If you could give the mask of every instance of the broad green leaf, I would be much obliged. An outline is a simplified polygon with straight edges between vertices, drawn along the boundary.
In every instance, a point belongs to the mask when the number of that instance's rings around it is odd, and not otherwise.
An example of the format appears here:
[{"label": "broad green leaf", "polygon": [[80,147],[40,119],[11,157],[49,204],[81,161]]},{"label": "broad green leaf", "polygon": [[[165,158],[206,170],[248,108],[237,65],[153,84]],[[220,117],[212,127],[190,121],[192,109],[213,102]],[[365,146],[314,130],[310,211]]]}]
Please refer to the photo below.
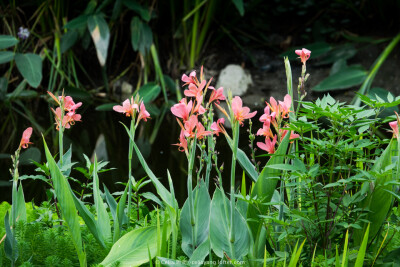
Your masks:
[{"label": "broad green leaf", "polygon": [[82,15],[80,16],[79,16],[70,21],[65,25],[64,24],[64,28],[71,29],[82,29],[86,27],[89,16],[87,15]]},{"label": "broad green leaf", "polygon": [[234,4],[236,8],[239,12],[240,16],[243,16],[245,11],[244,8],[243,0],[232,0],[232,1]]},{"label": "broad green leaf", "polygon": [[330,64],[339,60],[346,60],[351,58],[357,54],[357,49],[351,44],[346,44],[334,48],[332,51],[330,51],[324,55],[318,63],[319,64]]},{"label": "broad green leaf", "polygon": [[23,54],[19,53],[15,53],[15,59],[16,65],[19,71],[22,75],[32,87],[36,88],[39,86],[42,79],[42,60],[39,55],[30,53]]},{"label": "broad green leaf", "polygon": [[76,197],[76,196],[71,189],[71,194],[72,194],[75,205],[78,211],[80,216],[81,216],[89,230],[93,235],[99,244],[104,248],[106,248],[104,241],[101,236],[100,233],[98,226],[93,214],[92,214],[81,200]]},{"label": "broad green leaf", "polygon": [[323,92],[327,91],[332,90],[346,89],[360,84],[364,81],[367,76],[367,72],[357,67],[350,67],[343,69],[328,77],[311,89],[314,91]]},{"label": "broad green leaf", "polygon": [[14,36],[8,35],[0,35],[0,49],[4,49],[13,46],[19,42]]},{"label": "broad green leaf", "polygon": [[370,225],[368,225],[365,232],[362,243],[359,250],[357,254],[357,258],[354,266],[357,267],[362,267],[364,262],[365,255],[367,247],[369,236]]},{"label": "broad green leaf", "polygon": [[95,45],[98,59],[101,66],[104,66],[106,62],[107,56],[110,37],[110,33],[109,28],[107,23],[101,15],[96,14],[89,17],[87,21],[89,31],[91,34],[92,39]]},{"label": "broad green leaf", "polygon": [[118,205],[116,201],[112,195],[110,193],[108,189],[104,183],[103,185],[105,197],[106,200],[111,212],[112,216],[114,220],[115,221],[116,221],[117,209],[117,205]]},{"label": "broad green leaf", "polygon": [[146,55],[149,50],[153,42],[153,39],[152,32],[149,26],[141,21],[139,17],[133,17],[132,21],[131,22],[131,43],[134,50],[135,51],[139,51],[141,54]]},{"label": "broad green leaf", "polygon": [[134,11],[139,14],[144,21],[149,22],[151,18],[150,14],[149,9],[144,7],[137,2],[139,1],[131,0],[123,0],[123,4],[130,9]]},{"label": "broad green leaf", "polygon": [[194,267],[201,266],[203,261],[204,261],[205,257],[209,254],[210,244],[209,240],[208,239],[199,246],[196,249],[193,253],[189,260],[188,265],[192,267]]},{"label": "broad green leaf", "polygon": [[[189,210],[189,200],[187,199],[184,204],[182,208],[180,219],[180,228],[182,235],[182,249],[188,257],[191,257],[195,249],[205,242],[209,243],[208,242],[209,222],[210,210],[210,206],[211,200],[207,189],[204,182],[200,182],[193,191],[194,203],[194,211],[195,221],[192,227],[191,220],[191,216]],[[192,231],[193,227],[195,234],[195,248],[193,248]]]},{"label": "broad green leaf", "polygon": [[6,51],[0,51],[0,64],[6,63],[11,61],[14,57],[14,52]]},{"label": "broad green leaf", "polygon": [[263,169],[256,182],[251,193],[251,198],[256,198],[259,204],[257,208],[253,205],[255,204],[249,205],[247,213],[247,220],[252,219],[249,223],[249,225],[254,238],[257,234],[258,230],[260,221],[258,216],[262,215],[267,213],[268,206],[263,205],[270,202],[272,198],[277,184],[281,176],[282,171],[276,169],[270,168],[270,166],[283,163],[288,149],[290,135],[288,133],[282,141],[277,150],[271,157]]},{"label": "broad green leaf", "polygon": [[[216,255],[222,259],[224,256],[224,251],[230,258],[239,259],[248,254],[250,246],[250,237],[246,221],[235,207],[234,222],[234,229],[235,239],[234,243],[230,243],[230,213],[231,215],[229,201],[220,189],[216,189],[211,203],[210,224],[210,234],[211,246]],[[232,256],[233,252],[235,257]]]},{"label": "broad green leaf", "polygon": [[43,137],[46,157],[47,161],[57,198],[61,211],[63,218],[65,221],[72,238],[72,241],[77,251],[80,264],[82,266],[86,265],[86,254],[83,247],[82,242],[80,224],[71,189],[67,179],[63,175],[52,156]]},{"label": "broad green leaf", "polygon": [[97,157],[95,156],[94,164],[93,177],[93,192],[94,202],[96,210],[97,216],[97,223],[99,232],[105,242],[111,242],[111,227],[108,213],[102,198],[101,198],[99,186],[99,179],[97,173],[98,164],[97,161]]},{"label": "broad green leaf", "polygon": [[129,267],[138,266],[149,261],[148,251],[153,256],[155,256],[157,249],[157,228],[153,226],[148,227],[136,229],[128,233],[123,236],[114,244],[109,253],[106,257],[101,263],[101,265],[108,266],[115,266],[115,264],[121,267]]},{"label": "broad green leaf", "polygon": [[17,221],[25,221],[26,223],[27,218],[25,202],[24,194],[23,190],[22,183],[20,183],[17,194]]},{"label": "broad green leaf", "polygon": [[[376,178],[373,191],[362,201],[361,207],[363,207],[370,211],[364,218],[370,222],[370,226],[368,225],[371,240],[377,234],[387,216],[392,203],[392,195],[387,190],[391,191],[393,187],[391,184],[385,185],[388,181],[392,180],[393,174],[389,173],[380,176]],[[392,154],[397,150],[397,141],[392,139],[380,157],[375,162],[370,171],[379,172],[388,166],[392,164]],[[365,223],[361,225],[363,229],[358,229],[354,230],[354,238],[355,244],[360,244],[367,227]]]},{"label": "broad green leaf", "polygon": [[[61,54],[65,53],[67,51],[72,47],[73,47],[76,42],[77,42],[79,38],[79,34],[78,31],[74,30],[69,30],[61,37],[60,46]],[[83,25],[87,24],[86,23],[86,20],[84,23]]]},{"label": "broad green leaf", "polygon": [[144,104],[148,104],[150,102],[154,101],[160,93],[161,92],[161,88],[157,83],[153,82],[149,82],[141,87],[138,92],[144,103]]}]

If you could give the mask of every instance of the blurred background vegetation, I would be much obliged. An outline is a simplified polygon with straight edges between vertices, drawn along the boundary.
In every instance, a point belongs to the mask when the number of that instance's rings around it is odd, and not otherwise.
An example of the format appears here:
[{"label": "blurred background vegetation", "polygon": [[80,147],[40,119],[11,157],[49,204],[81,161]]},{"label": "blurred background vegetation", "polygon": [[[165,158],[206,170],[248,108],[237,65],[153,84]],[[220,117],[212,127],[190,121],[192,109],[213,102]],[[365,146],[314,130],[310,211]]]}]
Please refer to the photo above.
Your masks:
[{"label": "blurred background vegetation", "polygon": [[[328,91],[338,89],[358,88],[372,72],[355,64],[347,66],[358,52],[366,48],[382,52],[390,42],[395,48],[400,22],[400,0],[322,1],[275,0],[271,1],[253,0],[181,0],[147,1],[135,0],[63,1],[38,1],[1,1],[0,6],[0,113],[0,186],[3,200],[11,200],[10,156],[18,147],[22,131],[31,125],[34,129],[33,146],[21,155],[21,174],[33,173],[36,166],[32,160],[40,163],[44,160],[42,134],[55,153],[58,146],[48,91],[72,96],[76,102],[84,102],[80,112],[83,120],[66,132],[64,148],[73,145],[75,167],[84,166],[85,162],[82,153],[92,158],[95,150],[100,159],[110,161],[109,167],[116,168],[102,175],[102,180],[112,192],[117,190],[115,182],[127,180],[128,139],[119,121],[127,123],[127,119],[112,111],[112,106],[121,102],[133,93],[138,92],[143,98],[152,118],[137,131],[138,145],[157,176],[162,176],[168,167],[174,180],[185,176],[185,157],[170,144],[177,143],[179,132],[178,126],[168,109],[182,98],[180,76],[203,65],[214,75],[228,63],[237,63],[262,73],[277,72],[284,74],[283,54],[295,59],[293,49],[305,46],[312,51],[312,59],[317,58],[316,67],[332,66],[331,74],[336,82],[333,86],[327,81],[314,87],[314,91]],[[38,195],[47,184],[29,179],[24,182],[26,200],[44,201],[47,194]],[[89,182],[78,169],[74,170],[77,188],[84,188]],[[138,161],[134,161],[135,178],[144,177]],[[30,31],[26,39],[20,27]],[[185,190],[177,186],[176,191]]]}]

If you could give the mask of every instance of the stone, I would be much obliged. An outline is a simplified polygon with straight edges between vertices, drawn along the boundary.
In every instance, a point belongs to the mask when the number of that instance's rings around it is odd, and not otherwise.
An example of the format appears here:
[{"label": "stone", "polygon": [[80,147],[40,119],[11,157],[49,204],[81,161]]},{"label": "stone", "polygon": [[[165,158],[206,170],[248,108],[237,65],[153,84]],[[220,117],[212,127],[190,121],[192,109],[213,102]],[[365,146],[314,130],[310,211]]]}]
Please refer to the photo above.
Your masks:
[{"label": "stone", "polygon": [[239,65],[229,64],[221,71],[217,82],[216,89],[222,87],[224,88],[224,93],[227,97],[228,90],[232,90],[232,96],[241,96],[246,93],[249,86],[252,82],[251,75],[245,72],[245,70]]}]

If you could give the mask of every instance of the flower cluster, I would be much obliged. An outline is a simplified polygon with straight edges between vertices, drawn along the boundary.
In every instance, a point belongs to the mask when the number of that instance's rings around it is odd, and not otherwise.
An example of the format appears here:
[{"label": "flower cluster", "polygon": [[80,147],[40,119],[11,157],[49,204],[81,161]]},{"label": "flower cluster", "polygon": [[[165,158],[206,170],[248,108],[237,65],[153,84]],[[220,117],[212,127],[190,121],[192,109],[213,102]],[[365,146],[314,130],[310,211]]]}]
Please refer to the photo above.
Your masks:
[{"label": "flower cluster", "polygon": [[130,118],[135,119],[136,113],[138,113],[136,124],[136,127],[140,121],[141,120],[147,121],[147,119],[151,117],[149,113],[146,109],[144,104],[143,101],[134,100],[133,96],[132,95],[131,99],[127,99],[122,103],[122,107],[121,105],[117,105],[113,107],[113,110],[120,113],[124,113],[127,117],[132,117]]},{"label": "flower cluster", "polygon": [[[184,83],[184,86],[188,85],[188,88],[184,92],[185,98],[181,99],[178,103],[171,107],[171,111],[177,118],[178,123],[181,127],[181,131],[178,144],[173,144],[178,146],[180,151],[188,153],[188,148],[187,139],[193,138],[202,139],[206,136],[213,134],[218,134],[224,131],[222,124],[224,123],[224,119],[219,119],[217,123],[215,121],[210,128],[212,131],[207,131],[199,118],[199,116],[203,115],[212,103],[218,104],[222,101],[226,99],[223,93],[223,87],[216,89],[210,85],[212,78],[207,82],[204,78],[203,73],[203,68],[201,68],[200,79],[196,78],[196,71],[192,71],[189,75],[183,74],[181,79]],[[208,101],[204,101],[208,90],[212,91],[210,92]]]},{"label": "flower cluster", "polygon": [[[261,149],[268,152],[270,154],[274,153],[277,142],[282,140],[288,132],[288,130],[283,130],[289,125],[282,127],[280,126],[286,122],[283,120],[289,118],[289,113],[293,111],[291,111],[291,106],[292,100],[288,94],[284,97],[284,101],[276,101],[272,96],[270,99],[270,103],[266,103],[267,105],[264,110],[264,114],[260,117],[260,121],[263,122],[263,127],[257,131],[257,135],[265,137],[265,142],[257,142],[257,146]],[[294,134],[291,130],[290,135],[290,139],[298,138],[300,136],[298,134]],[[272,125],[275,130],[273,133],[271,126]]]},{"label": "flower cluster", "polygon": [[17,34],[20,39],[25,40],[29,37],[30,33],[28,29],[27,28],[19,27],[19,30]]},{"label": "flower cluster", "polygon": [[64,96],[64,94],[62,94],[62,96],[55,97],[52,93],[48,91],[48,93],[56,102],[59,106],[55,110],[52,108],[53,113],[55,114],[56,128],[58,131],[60,127],[61,124],[63,128],[69,129],[72,125],[74,125],[76,121],[81,121],[81,115],[76,113],[76,109],[78,109],[82,104],[81,102],[77,103],[76,104],[71,96]]}]

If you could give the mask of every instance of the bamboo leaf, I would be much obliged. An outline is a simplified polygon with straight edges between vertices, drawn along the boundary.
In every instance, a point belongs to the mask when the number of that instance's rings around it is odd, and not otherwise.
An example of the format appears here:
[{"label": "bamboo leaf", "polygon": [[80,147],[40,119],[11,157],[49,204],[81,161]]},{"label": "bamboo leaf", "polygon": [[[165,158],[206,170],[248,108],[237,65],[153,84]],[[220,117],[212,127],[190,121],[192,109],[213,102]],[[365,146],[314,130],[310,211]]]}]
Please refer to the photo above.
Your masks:
[{"label": "bamboo leaf", "polygon": [[357,267],[362,267],[363,265],[366,251],[368,242],[368,238],[369,234],[370,225],[368,225],[367,229],[366,229],[362,243],[358,252],[356,261],[354,266]]}]

